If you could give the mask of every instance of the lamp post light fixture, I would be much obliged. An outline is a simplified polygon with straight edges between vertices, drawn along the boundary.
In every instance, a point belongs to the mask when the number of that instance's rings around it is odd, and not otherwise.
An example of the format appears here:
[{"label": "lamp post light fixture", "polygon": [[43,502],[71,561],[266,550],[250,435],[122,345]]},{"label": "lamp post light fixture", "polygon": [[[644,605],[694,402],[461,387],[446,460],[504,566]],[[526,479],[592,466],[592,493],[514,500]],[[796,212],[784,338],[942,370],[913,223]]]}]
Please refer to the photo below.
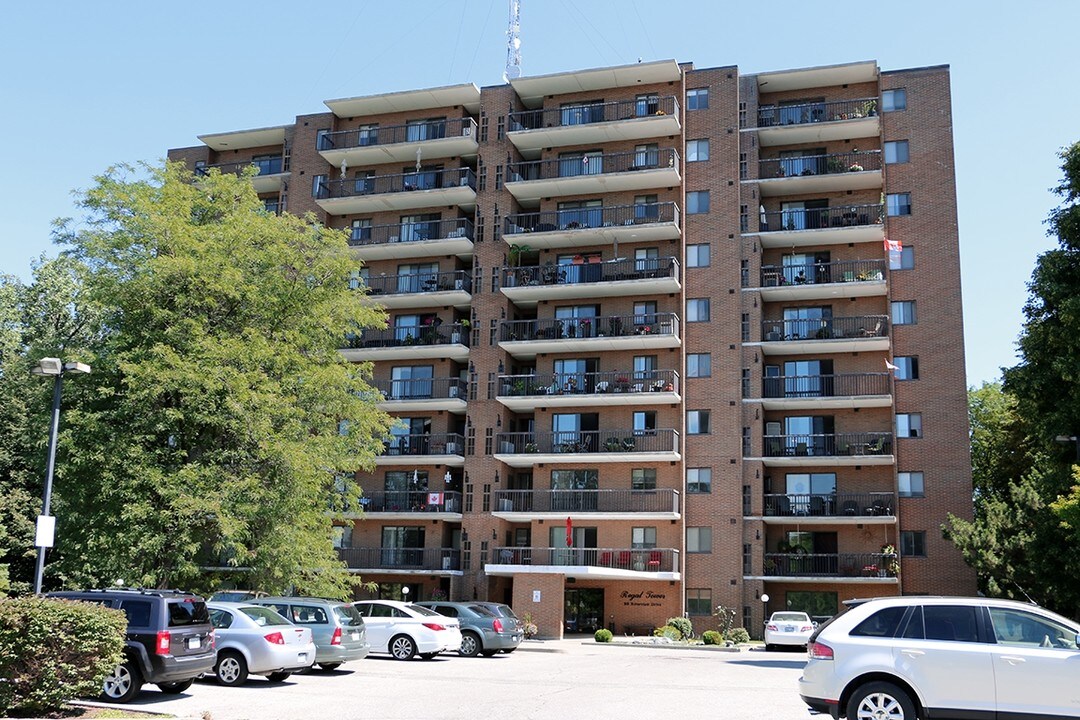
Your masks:
[{"label": "lamp post light fixture", "polygon": [[50,510],[61,399],[63,374],[88,374],[92,371],[88,364],[77,362],[63,362],[57,358],[43,358],[30,370],[33,375],[54,377],[53,398],[45,484],[43,494],[42,514],[37,517],[35,540],[37,555],[34,589],[35,594],[41,594],[45,555],[45,549],[53,547],[55,532],[55,518],[50,515]]}]

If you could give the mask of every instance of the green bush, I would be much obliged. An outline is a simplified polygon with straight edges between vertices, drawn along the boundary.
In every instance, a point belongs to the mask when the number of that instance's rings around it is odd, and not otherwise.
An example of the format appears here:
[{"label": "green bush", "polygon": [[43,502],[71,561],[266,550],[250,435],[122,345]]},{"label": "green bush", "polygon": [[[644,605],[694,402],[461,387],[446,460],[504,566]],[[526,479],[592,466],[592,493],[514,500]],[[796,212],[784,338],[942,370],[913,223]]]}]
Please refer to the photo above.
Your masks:
[{"label": "green bush", "polygon": [[659,627],[655,629],[653,635],[657,637],[665,637],[673,641],[678,641],[683,639],[683,635],[679,629],[670,625],[664,625],[666,626]]},{"label": "green bush", "polygon": [[750,636],[746,629],[740,627],[730,629],[725,635],[726,640],[737,644],[740,643],[748,643],[750,640]]},{"label": "green bush", "polygon": [[693,630],[692,623],[688,618],[682,617],[675,617],[667,619],[666,623],[667,625],[678,629],[683,639],[688,639],[692,638],[694,634]]},{"label": "green bush", "polygon": [[34,597],[0,600],[0,678],[7,680],[0,683],[0,716],[12,710],[37,712],[54,709],[75,697],[96,696],[101,692],[103,680],[123,659],[127,622],[124,613],[95,604]]},{"label": "green bush", "polygon": [[613,638],[613,634],[610,630],[603,628],[596,630],[594,637],[595,641],[599,643],[607,643],[611,642]]},{"label": "green bush", "polygon": [[705,645],[719,645],[723,644],[723,637],[720,632],[713,630],[707,630],[702,635],[702,640]]}]

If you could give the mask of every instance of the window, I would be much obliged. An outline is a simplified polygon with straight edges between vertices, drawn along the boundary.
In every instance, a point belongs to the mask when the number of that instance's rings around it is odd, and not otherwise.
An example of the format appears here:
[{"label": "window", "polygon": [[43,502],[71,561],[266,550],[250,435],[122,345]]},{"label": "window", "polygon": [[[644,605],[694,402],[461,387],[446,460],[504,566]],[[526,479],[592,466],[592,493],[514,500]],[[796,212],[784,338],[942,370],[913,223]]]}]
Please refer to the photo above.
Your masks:
[{"label": "window", "polygon": [[907,139],[900,141],[889,141],[884,144],[884,155],[886,164],[892,164],[907,163],[909,160],[909,149]]},{"label": "window", "polygon": [[686,249],[686,262],[688,267],[708,267],[710,264],[710,244],[700,244],[688,245]]},{"label": "window", "polygon": [[901,89],[885,90],[882,94],[882,108],[883,112],[890,112],[906,110],[906,89],[900,88]]},{"label": "window", "polygon": [[910,193],[896,193],[886,195],[886,208],[888,216],[911,215],[911,200]]},{"label": "window", "polygon": [[914,380],[919,378],[918,358],[914,356],[902,356],[893,358],[893,363],[897,368],[893,371],[896,380]]},{"label": "window", "polygon": [[922,436],[921,413],[898,413],[896,416],[896,433],[898,438],[916,438]]},{"label": "window", "polygon": [[352,526],[335,526],[332,528],[333,536],[333,547],[337,549],[344,548],[351,548],[352,538]]},{"label": "window", "polygon": [[637,549],[650,549],[656,547],[656,527],[636,527],[632,529],[632,548]]},{"label": "window", "polygon": [[598,486],[598,469],[573,469],[569,470],[551,470],[551,489],[556,490],[597,490]]},{"label": "window", "polygon": [[652,468],[634,468],[632,471],[632,490],[656,490],[656,469]]},{"label": "window", "polygon": [[891,317],[893,325],[897,325],[916,324],[916,305],[915,301],[893,301],[891,304]]},{"label": "window", "polygon": [[887,638],[894,637],[907,610],[904,606],[883,608],[865,619],[849,632],[851,636]]},{"label": "window", "polygon": [[836,592],[812,591],[787,591],[786,596],[787,606],[789,610],[806,612],[813,618],[817,616],[831,616],[838,613],[838,597]]},{"label": "window", "polygon": [[926,531],[901,531],[900,536],[900,555],[906,557],[926,557]]},{"label": "window", "polygon": [[710,411],[706,410],[692,410],[687,412],[687,434],[710,434]]},{"label": "window", "polygon": [[703,527],[688,527],[686,533],[686,551],[689,553],[710,553],[712,549],[711,536],[711,527],[705,526]]},{"label": "window", "polygon": [[686,193],[687,214],[703,214],[709,212],[710,202],[709,191],[694,191]]},{"label": "window", "polygon": [[700,615],[711,616],[713,608],[710,589],[694,589],[688,588],[686,591],[686,613],[689,615]]},{"label": "window", "polygon": [[312,177],[312,197],[317,198],[325,198],[328,193],[328,175],[316,175]]},{"label": "window", "polygon": [[687,356],[687,375],[692,378],[703,377],[711,377],[711,353],[694,353]]},{"label": "window", "polygon": [[898,473],[898,484],[900,497],[924,497],[924,474],[921,472],[902,472]]},{"label": "window", "polygon": [[709,139],[701,139],[699,140],[689,140],[686,145],[687,161],[692,162],[705,161],[709,159]]},{"label": "window", "polygon": [[1076,634],[1073,630],[1050,619],[1034,615],[1018,609],[989,607],[989,613],[998,644],[1017,647],[1036,648],[1053,648],[1073,651],[1077,650],[1076,641]]},{"label": "window", "polygon": [[655,411],[635,411],[633,414],[633,428],[636,435],[649,434],[656,434],[650,431],[656,431],[656,419],[657,415]]},{"label": "window", "polygon": [[686,472],[686,489],[688,493],[711,493],[711,468],[688,468]]},{"label": "window", "polygon": [[687,91],[687,110],[697,110],[708,109],[709,105],[709,92],[708,88],[696,88]]},{"label": "window", "polygon": [[710,300],[706,298],[687,299],[687,322],[708,322],[710,319]]},{"label": "window", "polygon": [[909,270],[914,268],[914,248],[910,246],[903,246],[899,253],[890,250],[889,254],[890,270]]},{"label": "window", "polygon": [[658,196],[654,194],[652,195],[645,195],[635,196],[634,201],[634,220],[642,222],[655,222],[659,221],[660,213],[660,206],[658,202]]}]

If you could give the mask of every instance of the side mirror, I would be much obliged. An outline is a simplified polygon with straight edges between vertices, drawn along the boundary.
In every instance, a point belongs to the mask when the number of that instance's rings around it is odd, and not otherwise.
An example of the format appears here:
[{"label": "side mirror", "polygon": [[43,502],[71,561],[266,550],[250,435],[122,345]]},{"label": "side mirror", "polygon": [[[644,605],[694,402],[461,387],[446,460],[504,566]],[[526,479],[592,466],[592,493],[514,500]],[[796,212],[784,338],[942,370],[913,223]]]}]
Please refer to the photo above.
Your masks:
[{"label": "side mirror", "polygon": [[1080,650],[1080,633],[1077,633],[1077,634],[1074,639],[1075,647]]}]

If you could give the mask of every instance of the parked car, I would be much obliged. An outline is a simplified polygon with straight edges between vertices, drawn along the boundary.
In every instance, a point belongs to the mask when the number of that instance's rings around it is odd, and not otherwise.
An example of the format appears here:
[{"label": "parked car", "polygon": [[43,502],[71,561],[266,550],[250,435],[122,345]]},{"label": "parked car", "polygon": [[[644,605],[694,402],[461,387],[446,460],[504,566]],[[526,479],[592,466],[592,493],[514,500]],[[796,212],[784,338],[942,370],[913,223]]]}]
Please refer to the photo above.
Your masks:
[{"label": "parked car", "polygon": [[271,682],[282,682],[293,673],[310,668],[315,661],[317,652],[311,629],[293,624],[270,607],[245,603],[208,602],[210,621],[215,629],[217,657],[214,672],[219,683],[228,686],[242,685],[250,674],[265,675]]},{"label": "parked car", "polygon": [[[515,628],[523,639],[525,636],[525,623],[515,614],[513,609],[505,603],[490,602],[482,600],[477,600],[474,604],[486,609],[494,616],[501,619],[504,624],[509,623],[513,623]],[[518,648],[508,648],[501,651],[508,654],[513,652]]]},{"label": "parked car", "polygon": [[244,590],[232,589],[234,590],[224,590],[218,591],[210,595],[207,599],[208,602],[244,602],[266,596],[267,593],[258,591]]},{"label": "parked car", "polygon": [[1080,664],[1080,624],[1032,604],[985,598],[906,596],[854,602],[852,608],[818,628],[809,640],[809,659],[798,684],[800,695],[810,708],[836,717],[908,720],[913,718],[960,717],[1062,718],[1077,716],[1076,671]]},{"label": "parked car", "polygon": [[417,655],[429,661],[443,651],[458,651],[462,643],[462,637],[459,621],[439,614],[425,607],[398,601],[386,600],[367,600],[354,603],[354,607],[363,615],[368,631],[372,652],[387,653],[400,660],[409,660]]},{"label": "parked car", "polygon": [[342,663],[362,659],[370,652],[365,621],[349,603],[322,598],[300,597],[262,597],[248,601],[254,605],[270,607],[293,623],[311,629],[316,648],[315,662],[321,670],[330,671],[339,667]]},{"label": "parked car", "polygon": [[524,634],[512,620],[506,622],[484,606],[468,602],[422,601],[414,604],[426,607],[444,616],[458,619],[461,627],[461,644],[458,651],[461,656],[473,657],[480,654],[488,658],[502,651],[512,651],[520,645]]},{"label": "parked car", "polygon": [[809,639],[815,628],[815,625],[807,613],[802,612],[782,611],[773,613],[765,625],[764,641],[766,650],[770,650],[779,645],[806,647]]},{"label": "parked car", "polygon": [[144,683],[156,684],[163,693],[178,694],[186,691],[197,677],[211,670],[215,661],[214,632],[204,600],[199,596],[176,590],[104,589],[96,590],[53,592],[48,597],[95,603],[124,611],[128,621],[124,661],[104,679],[101,700],[122,703],[130,701],[138,694]]}]

